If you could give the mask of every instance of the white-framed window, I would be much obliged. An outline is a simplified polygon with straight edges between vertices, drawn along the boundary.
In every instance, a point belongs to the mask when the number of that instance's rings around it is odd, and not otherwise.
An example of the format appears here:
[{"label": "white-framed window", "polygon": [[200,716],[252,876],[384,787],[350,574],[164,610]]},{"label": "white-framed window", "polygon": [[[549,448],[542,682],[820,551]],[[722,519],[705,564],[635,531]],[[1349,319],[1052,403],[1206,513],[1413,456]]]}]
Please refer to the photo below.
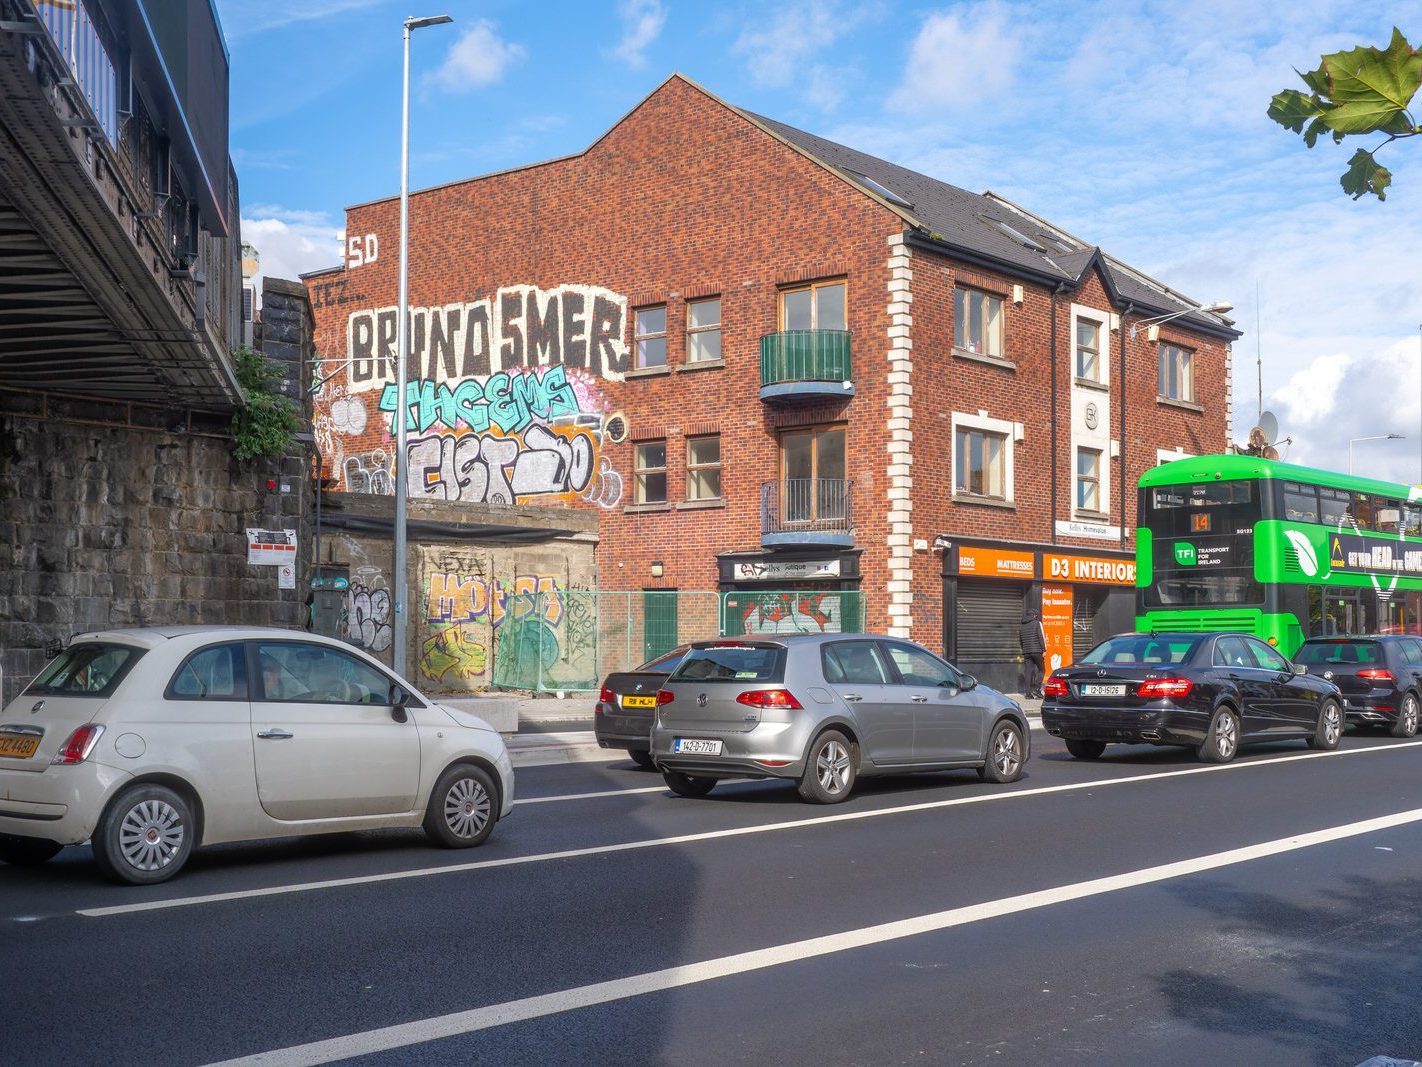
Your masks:
[{"label": "white-framed window", "polygon": [[635,457],[635,504],[667,503],[667,491],[667,445],[664,439],[641,443],[636,446]]},{"label": "white-framed window", "polygon": [[983,414],[975,416],[955,412],[952,417],[953,447],[954,496],[979,497],[1010,502],[1014,500],[1013,451],[1018,429],[1012,421],[991,418]]},{"label": "white-framed window", "polygon": [[721,298],[717,297],[687,301],[687,336],[686,347],[688,363],[700,362],[719,361],[723,358],[721,331]]},{"label": "white-framed window", "polygon": [[1159,363],[1158,386],[1159,397],[1167,399],[1194,403],[1193,368],[1193,351],[1173,344],[1160,343],[1158,359]]},{"label": "white-framed window", "polygon": [[1183,448],[1172,449],[1157,449],[1157,466],[1167,463],[1189,458],[1194,458],[1194,454],[1186,452]]},{"label": "white-framed window", "polygon": [[1103,512],[1101,486],[1103,470],[1103,456],[1101,450],[1090,448],[1078,448],[1076,454],[1076,510],[1099,514]]},{"label": "white-framed window", "polygon": [[1072,305],[1072,372],[1075,379],[1096,384],[1107,385],[1109,380],[1109,341],[1108,318],[1104,313],[1078,305]]},{"label": "white-framed window", "polygon": [[665,305],[635,309],[636,369],[663,368],[667,366],[667,310]]},{"label": "white-framed window", "polygon": [[965,352],[1003,358],[1004,344],[1003,297],[972,288],[957,286],[954,292],[954,348]]},{"label": "white-framed window", "polygon": [[687,437],[687,496],[689,501],[712,500],[720,499],[722,494],[721,443],[719,434]]}]

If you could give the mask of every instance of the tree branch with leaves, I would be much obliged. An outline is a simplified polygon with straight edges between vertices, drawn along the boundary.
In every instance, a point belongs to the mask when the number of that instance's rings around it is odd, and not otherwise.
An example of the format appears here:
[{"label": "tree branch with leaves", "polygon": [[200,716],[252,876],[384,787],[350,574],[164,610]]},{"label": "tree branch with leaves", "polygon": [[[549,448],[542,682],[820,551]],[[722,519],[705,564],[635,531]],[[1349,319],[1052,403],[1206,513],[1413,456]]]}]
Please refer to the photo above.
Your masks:
[{"label": "tree branch with leaves", "polygon": [[296,404],[281,392],[282,374],[279,368],[263,354],[244,347],[234,351],[235,375],[245,394],[245,400],[233,416],[231,427],[234,440],[234,453],[239,460],[281,457],[291,445],[297,432],[301,429],[300,411]]},{"label": "tree branch with leaves", "polygon": [[1355,200],[1369,193],[1384,201],[1393,175],[1376,160],[1376,152],[1393,141],[1422,134],[1422,129],[1408,109],[1422,82],[1422,55],[1408,43],[1399,29],[1395,28],[1388,48],[1362,47],[1322,56],[1319,68],[1298,74],[1310,91],[1284,90],[1275,95],[1267,112],[1270,118],[1293,132],[1301,134],[1310,149],[1327,132],[1339,145],[1349,136],[1385,135],[1382,141],[1371,148],[1357,148],[1340,180],[1343,190]]}]

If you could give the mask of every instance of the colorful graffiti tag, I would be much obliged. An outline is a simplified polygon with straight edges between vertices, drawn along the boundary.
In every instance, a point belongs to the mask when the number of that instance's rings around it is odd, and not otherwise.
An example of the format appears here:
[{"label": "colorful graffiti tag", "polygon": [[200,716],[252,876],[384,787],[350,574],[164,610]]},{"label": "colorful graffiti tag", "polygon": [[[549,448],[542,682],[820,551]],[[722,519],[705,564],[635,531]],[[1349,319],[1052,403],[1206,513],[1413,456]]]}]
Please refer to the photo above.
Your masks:
[{"label": "colorful graffiti tag", "polygon": [[778,593],[748,594],[741,615],[741,634],[832,633],[841,632],[841,596],[836,593]]},{"label": "colorful graffiti tag", "polygon": [[[548,638],[556,656],[557,644],[556,631],[565,616],[564,594],[554,576],[543,574],[518,575],[507,584],[496,578],[453,571],[430,572],[424,614],[429,633],[421,642],[420,671],[423,677],[445,689],[472,689],[484,681],[491,657],[488,644],[508,620],[538,627]],[[523,639],[525,627],[519,626],[515,639]]]}]

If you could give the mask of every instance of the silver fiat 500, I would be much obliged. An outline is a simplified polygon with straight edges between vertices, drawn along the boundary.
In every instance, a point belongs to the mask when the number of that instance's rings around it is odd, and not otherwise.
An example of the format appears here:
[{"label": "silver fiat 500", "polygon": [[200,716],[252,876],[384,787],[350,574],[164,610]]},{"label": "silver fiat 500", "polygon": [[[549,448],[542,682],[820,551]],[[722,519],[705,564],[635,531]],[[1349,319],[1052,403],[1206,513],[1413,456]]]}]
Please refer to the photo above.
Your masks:
[{"label": "silver fiat 500", "polygon": [[1015,701],[987,687],[917,644],[905,640],[862,634],[819,634],[726,639],[695,643],[659,693],[650,753],[672,792],[689,797],[705,796],[723,778],[782,778],[796,781],[803,800],[831,804],[848,798],[858,776],[972,768],[985,780],[1004,783],[1018,779],[1029,756],[1030,734],[1023,711]]}]

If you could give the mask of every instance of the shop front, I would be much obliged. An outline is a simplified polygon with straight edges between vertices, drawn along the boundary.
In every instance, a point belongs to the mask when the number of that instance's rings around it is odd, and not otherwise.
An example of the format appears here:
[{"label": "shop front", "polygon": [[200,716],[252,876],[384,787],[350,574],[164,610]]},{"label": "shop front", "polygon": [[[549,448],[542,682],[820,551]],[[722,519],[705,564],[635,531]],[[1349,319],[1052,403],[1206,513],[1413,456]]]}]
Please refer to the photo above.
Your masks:
[{"label": "shop front", "polygon": [[1132,629],[1135,612],[1135,562],[1132,554],[1016,543],[953,540],[943,552],[944,650],[953,662],[988,685],[1006,692],[1022,693],[1028,687],[1019,629],[1029,610],[1041,617],[1046,640],[1045,671],[1067,666],[1109,634]]},{"label": "shop front", "polygon": [[728,553],[718,558],[724,634],[760,634],[854,632],[863,629],[863,611],[858,550],[790,558],[783,554]]}]

